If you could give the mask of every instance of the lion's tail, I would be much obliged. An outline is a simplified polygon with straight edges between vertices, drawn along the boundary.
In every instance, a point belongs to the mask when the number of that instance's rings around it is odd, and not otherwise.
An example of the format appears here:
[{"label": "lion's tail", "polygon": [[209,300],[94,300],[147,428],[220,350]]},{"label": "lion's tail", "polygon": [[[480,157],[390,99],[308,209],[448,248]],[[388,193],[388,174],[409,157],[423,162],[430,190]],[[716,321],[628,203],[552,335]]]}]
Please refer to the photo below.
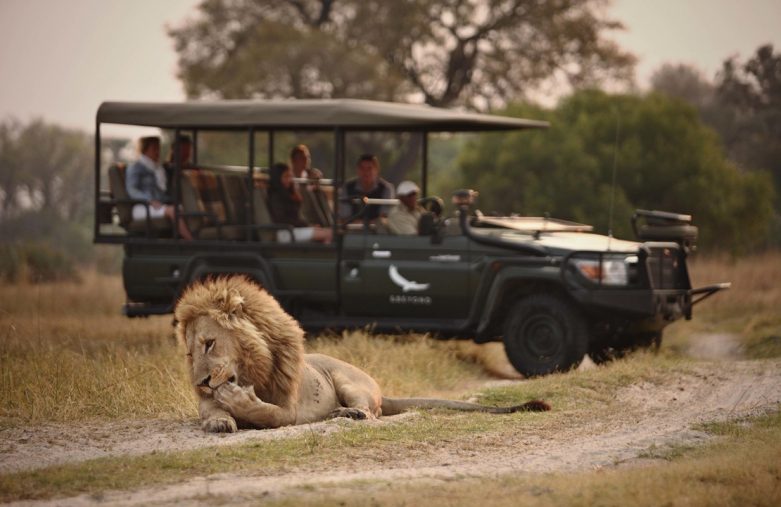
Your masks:
[{"label": "lion's tail", "polygon": [[418,398],[393,398],[383,397],[381,407],[382,411],[382,415],[395,415],[406,411],[413,408],[431,409],[434,408],[442,408],[461,411],[474,411],[498,414],[503,414],[527,411],[547,411],[551,409],[550,405],[544,401],[540,400],[532,400],[520,405],[505,407],[493,407],[481,405],[473,403],[440,399]]}]

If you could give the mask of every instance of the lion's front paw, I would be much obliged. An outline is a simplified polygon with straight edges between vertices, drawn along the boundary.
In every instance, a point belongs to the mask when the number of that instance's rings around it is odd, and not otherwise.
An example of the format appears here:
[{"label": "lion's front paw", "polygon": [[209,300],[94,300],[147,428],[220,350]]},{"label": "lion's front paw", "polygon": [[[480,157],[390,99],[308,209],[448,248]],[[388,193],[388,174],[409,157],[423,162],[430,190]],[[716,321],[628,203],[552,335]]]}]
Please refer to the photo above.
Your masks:
[{"label": "lion's front paw", "polygon": [[231,417],[215,417],[203,421],[202,425],[202,429],[207,432],[216,433],[233,433],[237,431],[237,425],[235,420]]},{"label": "lion's front paw", "polygon": [[252,386],[242,387],[230,382],[220,385],[213,393],[214,399],[221,407],[235,415],[239,412],[247,410],[260,401],[254,393]]}]

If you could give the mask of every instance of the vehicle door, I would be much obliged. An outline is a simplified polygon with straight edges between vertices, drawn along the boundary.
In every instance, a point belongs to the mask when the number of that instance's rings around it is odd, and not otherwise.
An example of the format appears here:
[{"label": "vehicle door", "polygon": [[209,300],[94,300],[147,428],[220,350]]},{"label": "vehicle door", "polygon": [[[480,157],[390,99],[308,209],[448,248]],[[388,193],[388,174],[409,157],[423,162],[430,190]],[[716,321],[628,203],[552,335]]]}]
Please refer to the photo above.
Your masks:
[{"label": "vehicle door", "polygon": [[467,317],[470,302],[468,240],[462,236],[448,236],[434,242],[431,236],[401,236],[363,233],[362,250],[358,249],[357,238],[353,240],[352,248],[345,248],[342,275],[342,307],[348,315],[357,316],[412,318],[444,318],[463,319]]}]

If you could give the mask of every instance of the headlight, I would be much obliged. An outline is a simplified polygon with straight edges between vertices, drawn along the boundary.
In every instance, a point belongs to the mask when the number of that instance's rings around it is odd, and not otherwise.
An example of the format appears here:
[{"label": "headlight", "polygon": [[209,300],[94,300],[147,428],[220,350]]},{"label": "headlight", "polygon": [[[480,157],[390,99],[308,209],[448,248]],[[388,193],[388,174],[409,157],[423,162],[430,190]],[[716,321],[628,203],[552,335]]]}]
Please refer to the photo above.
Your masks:
[{"label": "headlight", "polygon": [[595,283],[610,286],[621,286],[630,284],[631,275],[635,272],[638,259],[636,255],[624,256],[612,256],[593,257],[587,258],[573,258],[572,262],[582,276]]}]

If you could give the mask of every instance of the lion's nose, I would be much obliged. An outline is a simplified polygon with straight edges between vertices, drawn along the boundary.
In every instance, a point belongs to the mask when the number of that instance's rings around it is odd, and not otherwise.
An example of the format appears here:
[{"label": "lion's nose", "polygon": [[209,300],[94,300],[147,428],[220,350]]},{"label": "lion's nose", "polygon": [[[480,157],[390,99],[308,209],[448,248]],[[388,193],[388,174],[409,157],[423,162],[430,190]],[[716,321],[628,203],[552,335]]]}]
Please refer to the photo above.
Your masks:
[{"label": "lion's nose", "polygon": [[209,384],[209,383],[211,379],[211,375],[208,375],[200,381],[198,385],[200,387],[210,387]]}]

